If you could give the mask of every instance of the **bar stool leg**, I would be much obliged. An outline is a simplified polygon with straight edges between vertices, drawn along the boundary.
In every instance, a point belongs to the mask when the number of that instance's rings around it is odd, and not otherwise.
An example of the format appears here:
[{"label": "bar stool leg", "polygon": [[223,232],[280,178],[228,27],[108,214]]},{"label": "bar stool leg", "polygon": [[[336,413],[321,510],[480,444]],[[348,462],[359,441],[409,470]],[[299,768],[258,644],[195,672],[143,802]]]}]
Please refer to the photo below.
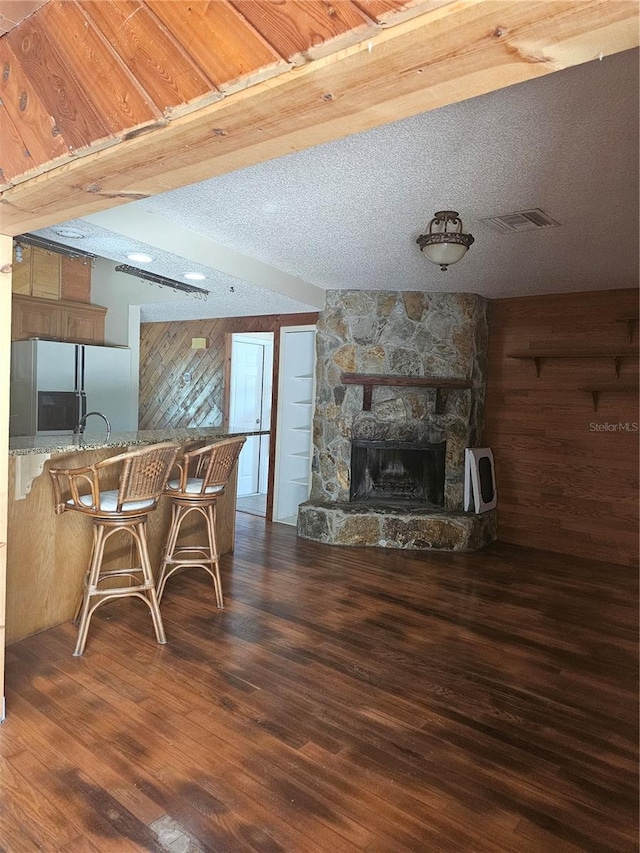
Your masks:
[{"label": "bar stool leg", "polygon": [[86,643],[89,625],[95,607],[91,607],[93,593],[97,588],[104,552],[105,540],[105,527],[98,522],[94,522],[93,533],[93,544],[89,570],[85,579],[85,586],[83,598],[80,609],[80,614],[77,643],[73,655],[78,657],[83,654]]},{"label": "bar stool leg", "polygon": [[158,602],[161,601],[168,578],[172,572],[168,568],[169,563],[173,561],[173,557],[175,550],[183,516],[183,508],[172,502],[172,509],[170,529],[166,544],[164,549],[163,558],[158,575],[156,586]]},{"label": "bar stool leg", "polygon": [[[184,506],[177,504],[173,504],[171,525],[156,585],[159,602],[162,598],[167,580],[177,571],[182,568],[201,567],[211,576],[213,582],[217,607],[223,609],[224,605],[217,547],[216,530],[216,505],[215,501],[205,506]],[[207,545],[179,546],[178,541],[182,523],[190,512],[196,512],[202,515],[206,523]],[[201,560],[194,556],[187,558],[179,557],[182,552],[189,552],[193,555],[200,554]]]},{"label": "bar stool leg", "polygon": [[211,568],[211,574],[213,579],[217,606],[220,610],[224,608],[224,600],[222,590],[221,578],[219,568],[219,558],[217,549],[216,528],[216,504],[213,503],[206,507],[206,522],[209,546],[209,553]]},{"label": "bar stool leg", "polygon": [[140,558],[143,580],[143,584],[146,589],[146,599],[150,609],[154,626],[156,636],[158,644],[166,644],[167,641],[160,612],[157,594],[148,552],[146,533],[146,518],[135,525],[135,537]]}]

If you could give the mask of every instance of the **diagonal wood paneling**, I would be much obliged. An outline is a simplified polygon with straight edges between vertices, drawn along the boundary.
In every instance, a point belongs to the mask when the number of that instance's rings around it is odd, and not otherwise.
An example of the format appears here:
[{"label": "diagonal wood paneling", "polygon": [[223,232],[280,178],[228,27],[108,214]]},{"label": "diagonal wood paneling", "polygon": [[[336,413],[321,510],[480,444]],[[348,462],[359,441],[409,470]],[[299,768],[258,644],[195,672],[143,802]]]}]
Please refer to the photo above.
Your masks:
[{"label": "diagonal wood paneling", "polygon": [[[228,401],[229,351],[227,347],[227,335],[241,332],[274,332],[274,348],[271,435],[269,454],[269,477],[266,514],[269,519],[272,514],[275,448],[277,428],[277,407],[280,327],[290,325],[314,325],[317,321],[318,313],[199,320],[201,321],[142,324],[140,334],[140,368],[139,429],[149,429],[223,425]],[[205,337],[209,343],[206,350],[191,350],[192,337]],[[185,373],[191,374],[191,382],[185,383],[183,379]]]},{"label": "diagonal wood paneling", "polygon": [[[225,335],[236,332],[275,332],[274,373],[277,369],[277,353],[279,329],[287,325],[314,324],[317,319],[317,313],[199,320],[186,322],[146,323],[141,324],[139,420],[140,429],[151,429],[221,425],[223,421],[226,359]],[[191,350],[191,340],[195,337],[205,337],[209,343],[206,350]],[[191,383],[185,383],[182,378],[186,372],[191,374]]]}]

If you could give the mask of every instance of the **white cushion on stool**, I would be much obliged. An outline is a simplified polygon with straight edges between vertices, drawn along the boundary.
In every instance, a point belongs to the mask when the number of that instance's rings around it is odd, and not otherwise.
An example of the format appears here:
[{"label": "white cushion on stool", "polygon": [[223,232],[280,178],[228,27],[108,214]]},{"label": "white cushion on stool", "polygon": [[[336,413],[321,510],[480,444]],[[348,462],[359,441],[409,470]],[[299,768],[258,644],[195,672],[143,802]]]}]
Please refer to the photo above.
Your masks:
[{"label": "white cushion on stool", "polygon": [[[103,511],[115,512],[117,510],[118,490],[110,490],[99,493],[99,509]],[[122,511],[133,511],[145,509],[153,506],[155,502],[152,498],[147,500],[125,502],[122,506]],[[92,495],[84,495],[80,497],[80,503],[87,507],[91,507],[93,503]],[[72,500],[68,500],[66,504],[73,507],[76,503]]]},{"label": "white cushion on stool", "polygon": [[[186,486],[185,493],[190,494],[200,494],[202,490],[203,479],[199,478],[188,478]],[[208,486],[205,490],[205,494],[212,494],[223,491],[223,486]],[[173,479],[168,482],[168,488],[172,490],[179,491],[180,485],[180,481],[177,479]]]}]

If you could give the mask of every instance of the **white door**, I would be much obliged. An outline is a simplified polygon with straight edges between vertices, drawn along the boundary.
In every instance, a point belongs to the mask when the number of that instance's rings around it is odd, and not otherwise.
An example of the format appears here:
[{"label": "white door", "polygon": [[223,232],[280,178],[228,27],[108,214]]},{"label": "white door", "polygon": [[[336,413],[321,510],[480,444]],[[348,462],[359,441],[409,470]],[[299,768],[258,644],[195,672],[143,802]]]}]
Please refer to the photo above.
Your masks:
[{"label": "white door", "polygon": [[[251,335],[233,334],[231,356],[229,428],[231,432],[252,432],[258,430],[269,429],[270,416],[273,333],[257,334]],[[261,437],[256,436],[247,438],[238,462],[238,497],[261,493],[261,487],[266,485],[266,473],[268,466],[268,436]]]},{"label": "white door", "polygon": [[315,341],[315,326],[282,327],[280,346],[277,436],[274,505],[273,520],[291,524],[296,524],[299,504],[308,499],[311,479],[312,433],[312,421],[314,405]]}]

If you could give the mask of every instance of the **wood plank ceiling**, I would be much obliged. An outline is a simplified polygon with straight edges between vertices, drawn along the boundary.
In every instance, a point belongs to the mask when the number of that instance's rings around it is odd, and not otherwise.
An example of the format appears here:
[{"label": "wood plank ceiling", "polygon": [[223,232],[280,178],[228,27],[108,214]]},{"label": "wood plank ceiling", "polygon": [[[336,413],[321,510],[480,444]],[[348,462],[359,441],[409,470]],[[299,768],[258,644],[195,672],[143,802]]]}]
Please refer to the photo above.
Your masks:
[{"label": "wood plank ceiling", "polygon": [[0,0],[0,35],[4,34],[12,29],[43,5],[50,0]]},{"label": "wood plank ceiling", "polygon": [[639,45],[637,0],[304,0],[50,0],[0,38],[0,232],[14,235],[177,187],[584,62]]},{"label": "wood plank ceiling", "polygon": [[2,135],[0,188],[77,156],[164,125],[176,117],[317,58],[327,52],[368,37],[412,6],[416,13],[451,1],[443,0],[417,4],[406,0],[342,0],[332,3],[321,0],[285,0],[266,2],[243,0],[51,0],[0,38],[0,131]]}]

